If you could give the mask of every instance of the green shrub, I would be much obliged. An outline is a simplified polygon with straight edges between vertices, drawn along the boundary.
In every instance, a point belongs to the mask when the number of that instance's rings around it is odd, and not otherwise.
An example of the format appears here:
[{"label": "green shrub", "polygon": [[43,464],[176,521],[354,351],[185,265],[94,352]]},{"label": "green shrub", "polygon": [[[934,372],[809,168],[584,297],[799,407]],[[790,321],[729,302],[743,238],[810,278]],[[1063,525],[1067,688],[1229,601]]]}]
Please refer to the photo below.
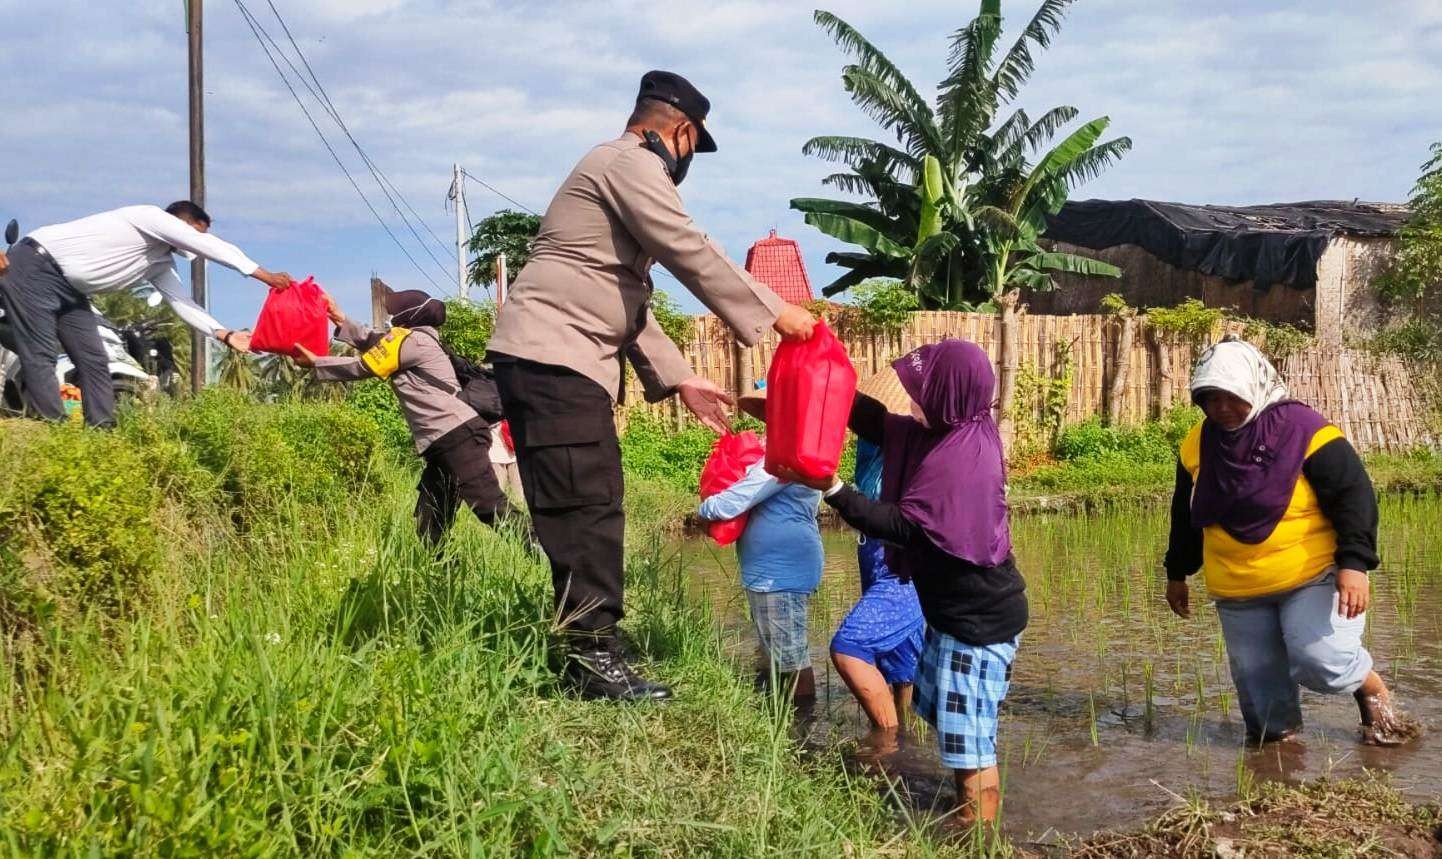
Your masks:
[{"label": "green shrub", "polygon": [[1158,421],[1151,421],[1135,426],[1107,426],[1098,418],[1064,428],[1059,434],[1055,450],[1056,458],[1063,461],[1120,460],[1142,463],[1169,463],[1174,461],[1179,443],[1201,417],[1191,405],[1177,405]]},{"label": "green shrub", "polygon": [[133,444],[117,434],[85,429],[74,425],[18,427],[6,427],[3,450],[7,468],[0,487],[0,543],[7,555],[1,614],[32,614],[35,606],[56,604],[113,611],[127,606],[146,593],[149,577],[163,558],[162,481],[152,479],[151,465]]},{"label": "green shrub", "polygon": [[334,497],[363,491],[381,437],[375,421],[353,409],[325,404],[293,402],[260,406],[231,391],[210,388],[173,416],[176,435],[192,446],[201,464],[220,476],[244,522],[260,521],[288,499],[301,504],[321,506]]},{"label": "green shrub", "polygon": [[410,430],[394,393],[387,382],[378,378],[365,380],[348,386],[345,401],[347,407],[371,420],[379,433],[384,448],[397,453],[410,454],[415,450]]},{"label": "green shrub", "polygon": [[690,424],[679,432],[672,429],[664,419],[640,412],[631,416],[621,437],[622,461],[627,474],[656,480],[690,493],[696,493],[700,471],[716,439],[715,433],[699,425]]}]

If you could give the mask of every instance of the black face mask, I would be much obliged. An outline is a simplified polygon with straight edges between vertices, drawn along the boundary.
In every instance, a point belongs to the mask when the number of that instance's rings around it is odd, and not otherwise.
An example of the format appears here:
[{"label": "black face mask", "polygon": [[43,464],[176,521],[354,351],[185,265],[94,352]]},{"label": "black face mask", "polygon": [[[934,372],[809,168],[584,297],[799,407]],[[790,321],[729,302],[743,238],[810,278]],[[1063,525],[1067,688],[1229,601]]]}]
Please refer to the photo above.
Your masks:
[{"label": "black face mask", "polygon": [[664,165],[674,184],[679,186],[687,174],[694,153],[689,153],[681,159],[675,159],[658,134],[653,131],[646,131],[644,135],[645,147],[662,159]]}]

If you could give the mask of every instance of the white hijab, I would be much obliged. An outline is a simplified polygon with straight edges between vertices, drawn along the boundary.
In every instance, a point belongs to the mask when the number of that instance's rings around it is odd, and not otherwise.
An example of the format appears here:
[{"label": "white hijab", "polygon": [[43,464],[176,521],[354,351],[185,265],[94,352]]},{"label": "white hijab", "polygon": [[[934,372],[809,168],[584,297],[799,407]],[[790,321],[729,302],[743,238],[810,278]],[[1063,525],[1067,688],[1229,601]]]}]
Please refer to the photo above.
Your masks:
[{"label": "white hijab", "polygon": [[1289,391],[1277,370],[1255,346],[1244,341],[1233,339],[1225,339],[1204,351],[1195,369],[1189,386],[1193,401],[1197,401],[1199,393],[1207,389],[1218,389],[1232,394],[1247,402],[1252,408],[1242,426],[1248,424],[1270,406],[1289,398]]}]

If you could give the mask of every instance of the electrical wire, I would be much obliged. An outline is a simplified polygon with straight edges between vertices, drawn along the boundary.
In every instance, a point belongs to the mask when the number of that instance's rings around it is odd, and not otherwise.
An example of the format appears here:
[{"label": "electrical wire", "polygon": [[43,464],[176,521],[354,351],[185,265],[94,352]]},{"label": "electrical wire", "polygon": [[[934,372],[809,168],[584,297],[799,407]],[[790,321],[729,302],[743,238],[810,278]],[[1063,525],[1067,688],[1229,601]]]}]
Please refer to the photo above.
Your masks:
[{"label": "electrical wire", "polygon": [[[410,220],[400,208],[396,198],[400,193],[397,188],[394,193],[386,187],[388,182],[349,130],[314,73],[273,3],[268,4],[290,39],[293,48],[310,74],[315,86],[310,82],[250,10],[240,0],[236,0],[237,6],[242,10],[254,32],[257,30],[300,82],[352,144],[388,202],[426,254],[444,275],[447,280],[452,276],[449,268],[435,256]],[[448,249],[443,246],[443,252],[448,253]]]},{"label": "electrical wire", "polygon": [[[415,209],[390,179],[369,156],[350,131],[290,30],[285,20],[272,0],[267,0],[268,5],[297,56],[316,88],[312,89],[305,79],[287,58],[287,63],[344,133],[364,162],[384,192],[388,187],[425,229],[445,254],[449,254],[451,249]],[[411,224],[395,203],[395,199],[390,200],[409,228]],[[412,234],[424,244],[418,233],[411,227]],[[262,30],[269,39],[269,34]]]},{"label": "electrical wire", "polygon": [[240,0],[233,0],[250,27],[254,36],[284,84],[329,153],[367,207],[387,234],[421,275],[439,290],[443,288],[435,280],[414,258],[384,220],[341,160],[283,71],[260,34],[258,24],[249,11]]},{"label": "electrical wire", "polygon": [[533,215],[540,216],[539,213],[500,191],[479,178],[462,169],[462,175],[476,182],[492,192],[516,206]]}]

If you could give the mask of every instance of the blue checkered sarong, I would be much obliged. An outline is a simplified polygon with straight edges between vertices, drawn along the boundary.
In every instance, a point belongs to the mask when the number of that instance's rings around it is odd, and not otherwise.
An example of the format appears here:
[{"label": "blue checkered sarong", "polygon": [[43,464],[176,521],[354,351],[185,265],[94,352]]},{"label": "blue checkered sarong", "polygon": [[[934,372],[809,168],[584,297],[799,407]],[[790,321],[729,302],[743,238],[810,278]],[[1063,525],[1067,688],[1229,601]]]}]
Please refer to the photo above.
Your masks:
[{"label": "blue checkered sarong", "polygon": [[942,764],[951,769],[981,769],[996,765],[997,710],[1008,691],[1012,665],[1019,642],[1019,637],[1007,642],[983,646],[969,645],[947,634],[928,628],[915,686],[913,710],[936,730]]},{"label": "blue checkered sarong", "polygon": [[808,618],[809,594],[790,592],[761,592],[746,590],[748,605],[762,645],[775,671],[782,673],[793,673],[811,667],[808,634]]}]

